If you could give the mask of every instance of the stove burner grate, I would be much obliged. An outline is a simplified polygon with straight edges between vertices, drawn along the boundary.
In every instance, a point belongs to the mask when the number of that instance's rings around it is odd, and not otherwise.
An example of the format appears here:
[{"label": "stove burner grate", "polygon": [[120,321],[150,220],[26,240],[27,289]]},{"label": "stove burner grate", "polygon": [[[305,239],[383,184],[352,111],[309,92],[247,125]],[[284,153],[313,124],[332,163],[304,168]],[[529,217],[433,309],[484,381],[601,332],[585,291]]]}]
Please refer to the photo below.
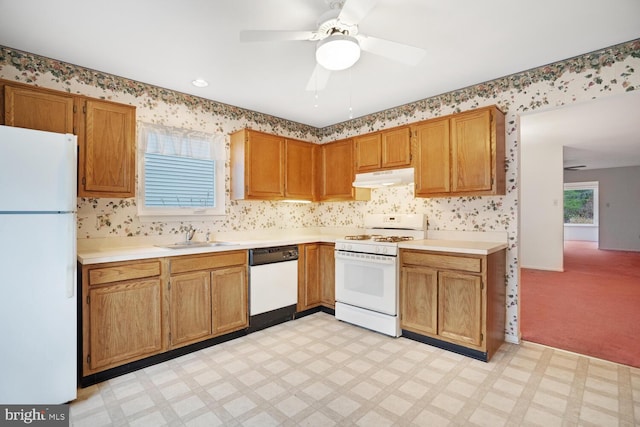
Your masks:
[{"label": "stove burner grate", "polygon": [[369,240],[381,237],[380,235],[379,235],[360,234],[362,235],[349,235],[345,236],[345,240]]},{"label": "stove burner grate", "polygon": [[377,242],[392,242],[392,243],[404,241],[413,240],[414,238],[410,236],[377,236],[372,239]]}]

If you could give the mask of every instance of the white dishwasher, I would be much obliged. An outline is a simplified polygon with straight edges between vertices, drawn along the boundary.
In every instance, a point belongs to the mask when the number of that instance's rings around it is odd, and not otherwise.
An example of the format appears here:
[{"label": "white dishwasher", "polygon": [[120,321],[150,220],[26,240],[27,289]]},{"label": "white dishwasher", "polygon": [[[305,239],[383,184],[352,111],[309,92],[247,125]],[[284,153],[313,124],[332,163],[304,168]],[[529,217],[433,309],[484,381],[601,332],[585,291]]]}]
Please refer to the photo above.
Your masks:
[{"label": "white dishwasher", "polygon": [[249,253],[249,285],[250,293],[249,297],[250,331],[256,331],[294,318],[296,310],[298,295],[298,249],[297,245],[282,246],[251,249]]}]

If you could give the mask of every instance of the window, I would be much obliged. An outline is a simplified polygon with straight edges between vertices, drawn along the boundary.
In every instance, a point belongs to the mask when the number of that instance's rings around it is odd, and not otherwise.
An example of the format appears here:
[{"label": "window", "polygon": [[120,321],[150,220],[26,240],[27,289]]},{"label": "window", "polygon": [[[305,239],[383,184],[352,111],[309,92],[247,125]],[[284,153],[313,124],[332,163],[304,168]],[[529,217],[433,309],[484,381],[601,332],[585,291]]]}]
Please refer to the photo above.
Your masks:
[{"label": "window", "polygon": [[224,136],[219,134],[211,134],[157,125],[140,123],[138,130],[139,139],[138,143],[140,164],[139,172],[138,211],[139,216],[164,216],[225,215],[224,170]]},{"label": "window", "polygon": [[598,225],[598,182],[578,182],[574,183],[564,183],[564,223],[573,225],[577,224],[592,225]]}]

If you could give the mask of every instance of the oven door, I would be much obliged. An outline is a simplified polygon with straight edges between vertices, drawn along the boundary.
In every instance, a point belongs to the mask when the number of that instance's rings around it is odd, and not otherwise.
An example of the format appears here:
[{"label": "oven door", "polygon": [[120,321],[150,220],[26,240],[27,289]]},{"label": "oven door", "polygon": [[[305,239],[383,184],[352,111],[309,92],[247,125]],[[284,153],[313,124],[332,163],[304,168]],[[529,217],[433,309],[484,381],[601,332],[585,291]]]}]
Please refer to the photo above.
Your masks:
[{"label": "oven door", "polygon": [[398,262],[397,257],[352,252],[336,250],[335,255],[335,285],[336,301],[362,308],[394,316],[397,315],[398,305],[397,268]]}]

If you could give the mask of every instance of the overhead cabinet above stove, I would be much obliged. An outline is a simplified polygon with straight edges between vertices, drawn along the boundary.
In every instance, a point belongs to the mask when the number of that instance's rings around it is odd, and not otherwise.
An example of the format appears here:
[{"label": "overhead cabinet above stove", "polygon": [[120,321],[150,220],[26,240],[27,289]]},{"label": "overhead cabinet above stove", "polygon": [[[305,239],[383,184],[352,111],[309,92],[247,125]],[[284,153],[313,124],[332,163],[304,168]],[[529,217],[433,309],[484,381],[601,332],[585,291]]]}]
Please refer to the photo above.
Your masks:
[{"label": "overhead cabinet above stove", "polygon": [[401,168],[405,168],[411,165],[411,151],[410,130],[408,126],[399,127],[354,137],[356,160],[356,173],[369,172],[388,169]]}]

